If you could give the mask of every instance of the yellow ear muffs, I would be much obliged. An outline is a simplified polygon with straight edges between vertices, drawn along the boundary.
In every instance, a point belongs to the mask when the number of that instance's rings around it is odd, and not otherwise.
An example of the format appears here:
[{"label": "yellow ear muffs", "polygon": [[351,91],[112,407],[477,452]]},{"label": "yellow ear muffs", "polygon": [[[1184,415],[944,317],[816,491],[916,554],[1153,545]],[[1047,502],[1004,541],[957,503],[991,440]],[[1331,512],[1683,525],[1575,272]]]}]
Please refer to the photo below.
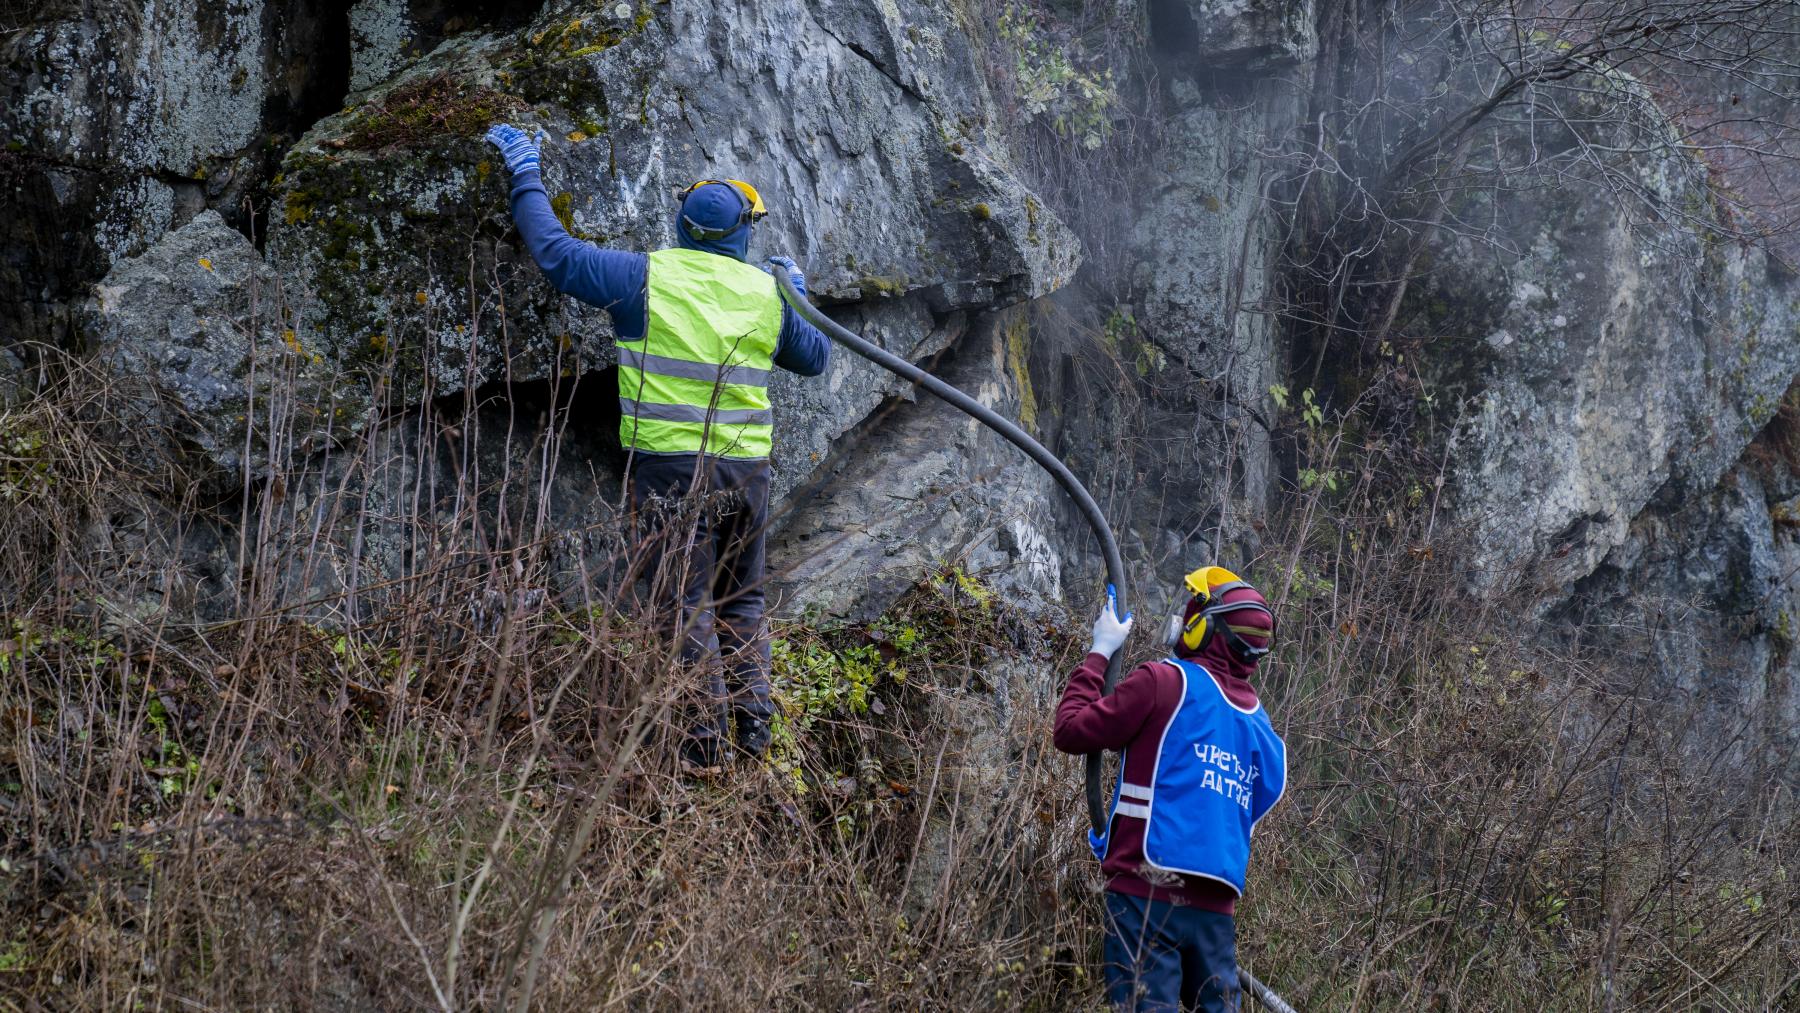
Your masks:
[{"label": "yellow ear muffs", "polygon": [[1199,608],[1183,629],[1181,639],[1183,644],[1190,650],[1200,650],[1211,633],[1209,615],[1206,609],[1208,601],[1206,595],[1195,596],[1201,600]]},{"label": "yellow ear muffs", "polygon": [[[1183,624],[1179,615],[1171,617],[1167,644],[1172,651],[1179,644],[1194,652],[1204,651],[1212,637],[1225,635],[1232,653],[1246,662],[1253,662],[1269,652],[1269,647],[1253,647],[1243,639],[1244,635],[1273,638],[1273,612],[1266,605],[1248,601],[1229,604],[1223,602],[1223,595],[1232,589],[1252,587],[1233,572],[1218,566],[1206,566],[1187,574],[1183,581],[1192,596],[1189,605],[1194,614]],[[1228,625],[1227,614],[1239,611],[1257,611],[1269,616],[1270,626],[1266,631],[1260,627]]]},{"label": "yellow ear muffs", "polygon": [[732,179],[725,182],[737,189],[749,204],[750,221],[754,223],[765,217],[768,213],[765,205],[756,188],[745,181]]},{"label": "yellow ear muffs", "polygon": [[1227,590],[1250,586],[1233,572],[1218,566],[1207,566],[1195,570],[1185,576],[1184,583],[1198,604],[1195,614],[1181,631],[1181,642],[1190,650],[1199,651],[1207,641],[1212,631],[1208,609]]}]

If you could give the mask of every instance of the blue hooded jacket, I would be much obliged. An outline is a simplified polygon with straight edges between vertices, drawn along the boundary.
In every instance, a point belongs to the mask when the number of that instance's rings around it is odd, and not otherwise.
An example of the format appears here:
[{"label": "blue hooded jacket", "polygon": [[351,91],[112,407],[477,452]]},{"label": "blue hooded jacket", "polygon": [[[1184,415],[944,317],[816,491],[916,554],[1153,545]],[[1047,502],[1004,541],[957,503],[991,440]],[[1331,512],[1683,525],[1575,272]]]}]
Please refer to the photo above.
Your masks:
[{"label": "blue hooded jacket", "polygon": [[[552,208],[538,172],[528,171],[514,175],[511,202],[515,225],[534,260],[557,290],[608,311],[620,340],[635,340],[644,336],[647,328],[648,255],[603,248],[570,236]],[[719,240],[699,241],[689,236],[680,219],[685,216],[707,229],[727,229],[739,222],[745,199],[730,185],[708,185],[694,190],[681,205],[676,222],[677,245],[746,261],[751,230],[747,223]],[[783,302],[780,338],[773,359],[777,366],[803,376],[819,376],[829,363],[830,345],[828,339]]]}]

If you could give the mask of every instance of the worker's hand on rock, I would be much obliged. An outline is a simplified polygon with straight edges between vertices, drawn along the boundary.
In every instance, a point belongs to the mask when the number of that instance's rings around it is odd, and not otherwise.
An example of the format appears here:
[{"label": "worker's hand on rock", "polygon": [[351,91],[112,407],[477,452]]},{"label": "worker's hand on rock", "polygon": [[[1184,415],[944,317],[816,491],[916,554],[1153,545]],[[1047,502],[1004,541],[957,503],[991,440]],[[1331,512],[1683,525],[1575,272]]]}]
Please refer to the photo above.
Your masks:
[{"label": "worker's hand on rock", "polygon": [[484,138],[501,152],[510,173],[515,174],[527,171],[538,171],[540,167],[540,151],[538,142],[524,131],[509,124],[502,123],[491,126]]},{"label": "worker's hand on rock", "polygon": [[1089,653],[1099,653],[1109,658],[1123,645],[1133,624],[1133,613],[1128,613],[1121,619],[1117,613],[1116,590],[1111,584],[1107,587],[1107,601],[1093,627],[1093,638]]},{"label": "worker's hand on rock", "polygon": [[790,258],[782,256],[770,256],[768,261],[785,269],[795,289],[803,296],[807,294],[804,274],[795,261]]}]

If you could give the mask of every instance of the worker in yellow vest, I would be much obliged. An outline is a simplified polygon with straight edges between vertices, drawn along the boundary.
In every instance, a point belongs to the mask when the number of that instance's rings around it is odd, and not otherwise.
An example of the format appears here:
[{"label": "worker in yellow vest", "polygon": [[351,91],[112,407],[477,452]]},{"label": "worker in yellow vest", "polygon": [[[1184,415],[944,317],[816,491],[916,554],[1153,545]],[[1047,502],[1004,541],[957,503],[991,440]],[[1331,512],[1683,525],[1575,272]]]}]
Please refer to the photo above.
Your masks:
[{"label": "worker in yellow vest", "polygon": [[[746,263],[752,227],[767,211],[755,188],[739,180],[700,180],[677,194],[676,247],[646,254],[604,249],[570,237],[553,211],[541,181],[539,145],[523,131],[501,123],[486,135],[505,158],[512,180],[513,219],[533,258],[556,289],[609,311],[617,338],[622,442],[629,455],[629,482],[634,510],[654,528],[665,577],[674,573],[686,656],[708,674],[705,712],[690,728],[683,758],[696,767],[716,766],[732,740],[743,754],[761,758],[769,746],[769,644],[764,619],[764,551],[773,419],[767,392],[774,366],[806,376],[820,375],[830,361],[828,339],[783,302],[769,273]],[[804,276],[791,259],[770,257],[804,294]],[[695,495],[708,497],[704,510],[671,511],[669,504]],[[676,514],[689,518],[676,528],[668,520]]]}]

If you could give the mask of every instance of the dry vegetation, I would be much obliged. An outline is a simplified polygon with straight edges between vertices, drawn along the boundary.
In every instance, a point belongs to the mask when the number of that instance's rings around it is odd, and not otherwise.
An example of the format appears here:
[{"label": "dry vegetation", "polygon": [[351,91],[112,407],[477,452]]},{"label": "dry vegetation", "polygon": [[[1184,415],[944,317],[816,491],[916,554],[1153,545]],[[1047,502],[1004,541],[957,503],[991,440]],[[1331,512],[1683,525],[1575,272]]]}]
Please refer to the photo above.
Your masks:
[{"label": "dry vegetation", "polygon": [[[26,1008],[768,1008],[957,1003],[975,994],[1047,1005],[1087,988],[1091,895],[1079,879],[1078,782],[1048,747],[1048,673],[1072,665],[1060,632],[1013,613],[977,580],[953,568],[931,575],[873,627],[781,627],[777,680],[784,710],[772,764],[700,779],[677,776],[670,728],[680,727],[685,684],[651,613],[624,610],[632,542],[616,530],[579,532],[592,578],[584,596],[537,595],[544,551],[531,503],[550,479],[542,470],[468,479],[398,519],[302,467],[260,481],[253,511],[226,503],[214,522],[250,516],[239,602],[223,622],[171,625],[152,604],[182,583],[153,564],[174,557],[161,503],[182,477],[130,465],[164,459],[121,425],[106,383],[81,373],[5,413],[5,639],[0,644],[0,819],[5,827],[0,1007]],[[430,546],[402,578],[319,595],[317,573],[333,571],[330,537],[398,523]],[[412,414],[393,425],[435,427],[452,458],[483,420]],[[356,453],[372,486],[414,462],[378,438]],[[999,658],[1034,674],[1036,690],[993,693]]]},{"label": "dry vegetation", "polygon": [[[460,405],[399,413],[331,465],[283,458],[224,501],[137,412],[140,394],[51,356],[42,387],[0,409],[0,1009],[1096,1009],[1098,882],[1084,839],[1079,764],[1048,749],[1051,709],[1086,622],[1023,614],[954,564],[929,574],[883,619],[857,627],[801,620],[778,627],[777,687],[783,715],[771,764],[683,778],[672,756],[689,680],[628,579],[643,562],[623,518],[568,532],[547,522],[562,425]],[[1363,415],[1328,416],[1308,399],[1283,425],[1294,480],[1246,572],[1276,599],[1282,634],[1261,686],[1291,753],[1291,790],[1260,832],[1239,934],[1244,963],[1301,1009],[1774,1010],[1800,1008],[1800,818],[1792,788],[1743,755],[1705,749],[1697,713],[1661,698],[1641,658],[1554,650],[1521,603],[1466,599],[1422,448]],[[1335,243],[1279,311],[1304,326],[1342,328],[1314,350],[1361,348],[1391,324],[1413,247],[1321,228]],[[1081,124],[1113,102],[1088,63],[1063,66],[1042,46],[1024,53],[1018,103],[1046,82],[1096,85],[1042,114]],[[1340,220],[1362,200],[1323,158],[1293,166],[1324,191],[1289,211]],[[513,447],[497,467],[477,448],[482,428]],[[1359,130],[1359,104],[1330,111],[1346,137]],[[1142,151],[1127,123],[1116,151]]]},{"label": "dry vegetation", "polygon": [[1380,496],[1390,457],[1337,445],[1311,460],[1347,476],[1342,495],[1308,497],[1279,531],[1280,572],[1293,575],[1286,607],[1288,639],[1263,682],[1301,773],[1259,837],[1257,893],[1242,930],[1245,949],[1274,982],[1306,1009],[1778,1010],[1800,1002],[1800,893],[1793,880],[1800,857],[1800,809],[1779,762],[1706,720],[1701,698],[1682,704],[1657,679],[1651,630],[1632,650],[1600,657],[1553,646],[1582,640],[1519,601],[1470,602],[1455,591],[1455,536],[1437,527],[1430,502]]},{"label": "dry vegetation", "polygon": [[[5,412],[4,643],[0,643],[1,1006],[20,1009],[159,1008],[1094,1008],[1097,907],[1075,762],[1048,750],[1050,706],[1077,641],[1067,627],[1017,614],[973,576],[946,566],[870,626],[782,625],[777,660],[783,719],[772,764],[702,780],[677,776],[671,754],[685,680],[623,585],[632,543],[617,531],[587,532],[588,596],[541,596],[531,500],[547,477],[529,468],[437,495],[466,507],[402,517],[432,545],[398,582],[363,586],[354,623],[341,596],[296,609],[247,596],[225,622],[161,626],[145,601],[176,593],[156,531],[183,479],[142,463],[163,459],[118,424],[108,386],[78,374]],[[1474,606],[1453,591],[1430,498],[1384,500],[1377,462],[1295,427],[1324,466],[1345,476],[1339,492],[1298,496],[1252,573],[1278,597],[1285,635],[1262,684],[1294,757],[1291,794],[1262,832],[1242,928],[1244,960],[1303,1009],[1779,1009],[1796,1002],[1795,809],[1789,789],[1679,749],[1684,715],[1654,697],[1633,660],[1549,656],[1524,646],[1511,605]],[[313,529],[263,522],[266,541],[243,550],[268,574],[326,552]],[[480,418],[414,414],[397,421],[470,437]],[[327,532],[383,523],[343,496]]]}]

